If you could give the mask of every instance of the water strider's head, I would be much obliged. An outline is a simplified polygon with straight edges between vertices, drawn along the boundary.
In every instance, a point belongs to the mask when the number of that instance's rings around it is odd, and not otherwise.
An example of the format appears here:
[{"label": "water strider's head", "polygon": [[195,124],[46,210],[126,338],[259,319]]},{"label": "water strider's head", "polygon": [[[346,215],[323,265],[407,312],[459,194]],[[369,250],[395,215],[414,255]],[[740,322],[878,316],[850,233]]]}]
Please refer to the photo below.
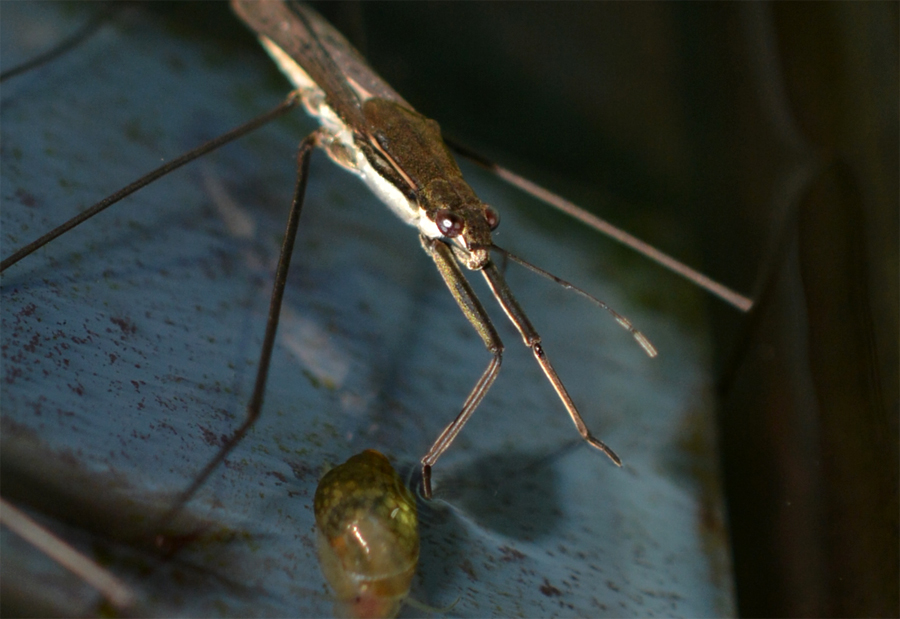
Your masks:
[{"label": "water strider's head", "polygon": [[[364,179],[395,213],[414,226],[427,238],[443,240],[453,247],[455,256],[470,270],[480,270],[490,262],[489,252],[492,246],[491,233],[499,223],[499,215],[493,208],[481,201],[463,178],[462,173],[443,140],[438,123],[394,101],[374,98],[365,101],[362,108],[366,131],[359,132],[358,147],[365,156],[374,174],[363,173]],[[384,185],[389,185],[395,191],[384,191]]]},{"label": "water strider's head", "polygon": [[[419,222],[419,229],[427,237],[447,241],[454,249],[454,254],[469,270],[480,270],[489,263],[492,244],[491,233],[499,224],[499,215],[496,210],[476,198],[473,202],[466,203],[453,209],[439,206],[430,212],[425,211]],[[446,181],[439,180],[432,184],[439,184]],[[445,204],[437,200],[438,205]]]}]

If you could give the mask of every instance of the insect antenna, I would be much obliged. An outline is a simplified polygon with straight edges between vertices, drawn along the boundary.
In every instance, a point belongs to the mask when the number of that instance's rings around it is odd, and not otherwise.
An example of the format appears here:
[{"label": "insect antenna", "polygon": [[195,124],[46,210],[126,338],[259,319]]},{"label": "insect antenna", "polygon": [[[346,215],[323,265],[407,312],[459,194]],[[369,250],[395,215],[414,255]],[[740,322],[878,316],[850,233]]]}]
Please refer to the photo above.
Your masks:
[{"label": "insect antenna", "polygon": [[551,280],[566,289],[572,291],[588,300],[597,306],[611,314],[618,323],[633,336],[649,357],[654,358],[658,353],[656,349],[646,336],[640,331],[626,318],[614,310],[607,304],[584,290],[565,280],[527,261],[492,243],[491,248],[502,255],[505,259],[509,259],[535,273]]},{"label": "insect antenna", "polygon": [[746,312],[752,308],[753,300],[735,291],[692,268],[557,194],[487,159],[468,148],[444,136],[445,143],[454,151],[483,168],[493,173],[506,182],[619,242],[688,280],[741,311]]}]

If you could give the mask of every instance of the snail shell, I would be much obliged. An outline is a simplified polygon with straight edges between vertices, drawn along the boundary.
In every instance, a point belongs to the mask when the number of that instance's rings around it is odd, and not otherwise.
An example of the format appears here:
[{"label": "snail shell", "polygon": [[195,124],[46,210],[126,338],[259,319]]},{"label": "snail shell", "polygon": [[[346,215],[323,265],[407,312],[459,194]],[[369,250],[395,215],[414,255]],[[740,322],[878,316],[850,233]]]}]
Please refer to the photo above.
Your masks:
[{"label": "snail shell", "polygon": [[419,557],[419,538],[415,499],[383,454],[373,450],[366,450],[326,473],[318,485],[314,500],[320,566],[325,577],[336,593],[335,615],[357,617],[395,617],[408,593]]}]

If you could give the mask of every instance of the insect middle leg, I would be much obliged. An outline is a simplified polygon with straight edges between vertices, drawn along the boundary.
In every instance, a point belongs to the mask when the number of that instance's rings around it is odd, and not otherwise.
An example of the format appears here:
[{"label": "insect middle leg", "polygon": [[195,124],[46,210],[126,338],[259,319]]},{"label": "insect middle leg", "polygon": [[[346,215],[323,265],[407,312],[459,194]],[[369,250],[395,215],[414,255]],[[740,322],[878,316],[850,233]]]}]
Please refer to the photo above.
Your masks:
[{"label": "insect middle leg", "polygon": [[304,199],[309,172],[310,157],[314,149],[326,139],[321,130],[317,130],[305,138],[298,147],[296,185],[276,270],[268,311],[265,333],[263,338],[253,392],[247,407],[244,421],[190,484],[178,497],[156,527],[158,531],[164,529],[203,484],[217,467],[238,444],[257,420],[261,412],[275,339],[281,312],[283,297]]},{"label": "insect middle leg", "polygon": [[[604,443],[592,435],[543,349],[540,336],[532,325],[510,290],[503,277],[492,262],[481,270],[496,299],[519,332],[525,345],[531,349],[536,360],[569,414],[580,435],[588,444],[604,453],[618,466],[622,466],[621,460],[615,452]],[[632,328],[632,332],[642,336],[638,339],[639,343],[644,336]],[[625,322],[629,328],[631,323]]]}]

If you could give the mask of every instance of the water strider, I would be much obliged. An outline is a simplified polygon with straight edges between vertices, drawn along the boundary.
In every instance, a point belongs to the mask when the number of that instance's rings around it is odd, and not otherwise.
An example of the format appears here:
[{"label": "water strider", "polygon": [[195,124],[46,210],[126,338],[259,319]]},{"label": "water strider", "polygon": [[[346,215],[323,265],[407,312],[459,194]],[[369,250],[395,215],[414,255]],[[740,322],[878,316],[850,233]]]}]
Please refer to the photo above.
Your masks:
[{"label": "water strider", "polygon": [[[479,335],[492,358],[467,397],[456,419],[446,427],[422,459],[423,494],[431,496],[431,469],[465,425],[491,387],[500,369],[503,345],[491,321],[458,265],[480,273],[547,377],[583,439],[621,467],[621,460],[608,446],[592,435],[545,353],[539,336],[491,259],[491,251],[497,251],[490,234],[499,226],[499,213],[479,199],[465,181],[443,140],[437,123],[419,114],[369,68],[357,51],[319,15],[301,3],[277,1],[232,2],[235,12],[259,35],[261,43],[292,82],[308,112],[320,120],[322,126],[300,144],[297,187],[276,276],[254,392],[247,408],[247,418],[176,503],[176,509],[188,499],[245,435],[261,413],[271,355],[308,175],[310,153],[317,147],[324,149],[334,162],[357,174],[398,218],[417,229],[423,249],[431,257],[459,307]],[[657,354],[647,340],[624,318],[614,313],[617,320],[634,335],[651,357]],[[3,262],[6,269],[33,249],[29,246]],[[83,220],[108,206],[105,202],[83,213]],[[34,243],[38,247],[54,238],[53,232]],[[60,235],[83,221],[79,218],[74,224],[60,228]]]},{"label": "water strider", "polygon": [[[110,296],[106,302],[109,304],[107,311],[111,317],[115,319],[121,326],[121,327],[113,323],[109,323],[111,327],[117,330],[116,341],[119,341],[118,338],[127,336],[133,340],[139,337],[143,334],[150,328],[149,324],[142,315],[146,311],[155,314],[160,312],[155,301],[150,301],[150,306],[136,311],[131,314],[126,314],[124,309],[116,304],[115,296],[111,295],[106,295],[104,292],[104,297]],[[146,380],[146,384],[141,387],[141,395],[148,396],[148,402],[152,402],[153,399],[159,397],[166,397],[160,392],[158,395],[153,385],[153,379],[154,375],[161,377],[164,380],[168,380],[163,372],[156,372],[149,370],[152,359],[147,359],[143,360],[133,360],[133,364],[141,362],[141,369],[134,368],[130,372],[122,370],[127,370],[127,366],[122,366],[121,361],[117,361],[112,367],[119,370],[120,375],[114,379],[123,381],[127,387],[130,380]],[[452,402],[452,394],[456,393],[458,398],[460,389],[469,389],[463,384],[468,380],[464,373],[458,381],[452,385],[452,389],[439,385],[435,385],[439,388],[432,394],[432,398],[437,397],[440,405],[430,409],[429,416],[433,418],[438,417],[439,411],[444,410],[448,400]],[[118,281],[119,272],[123,271],[126,277],[130,277],[129,273],[135,269],[123,269],[126,263],[123,259],[120,263],[117,259],[118,254],[109,252],[121,250],[122,251],[130,251],[130,248],[118,247],[106,248],[106,259],[111,261],[108,268],[111,272],[108,276],[102,271],[96,272],[103,277],[97,279],[102,282],[109,281],[110,283]],[[22,266],[26,271],[20,271],[18,275],[13,270],[3,276],[7,286],[4,295],[4,303],[11,302],[10,296],[11,286],[15,285],[24,278],[33,279],[36,274],[39,277],[47,275],[43,269],[36,269],[34,262],[30,268],[24,262]],[[188,381],[183,380],[179,383],[174,380],[168,382],[167,386],[173,388],[178,397],[186,402],[188,402],[192,392],[196,391],[196,379],[192,379]],[[131,226],[128,221],[129,217],[124,220],[125,228],[118,233],[125,234],[126,238],[131,237],[135,237],[132,242],[138,245],[145,241],[146,234],[144,232],[144,227],[147,225],[139,222],[137,227]],[[81,251],[77,248],[85,241],[79,241],[77,238],[69,241],[70,252],[85,251],[89,249],[92,251],[100,247],[97,243],[97,239],[93,238]],[[169,276],[175,279],[175,281],[182,281],[182,272],[181,265],[172,260],[165,260],[169,272]],[[534,421],[525,422],[526,428],[520,428],[515,426],[508,428],[509,436],[515,436],[517,441],[520,437],[524,438],[523,434],[523,430],[528,429],[529,424],[532,434],[534,429]],[[287,406],[280,395],[270,394],[267,400],[272,407],[273,411],[281,410]],[[370,318],[370,323],[367,328],[378,330],[384,328],[385,321],[382,320],[382,317],[388,315],[382,312]],[[587,337],[586,335],[582,338],[582,331],[575,334],[577,338],[586,340],[584,345],[593,348],[601,348],[606,346],[606,344],[599,345],[597,341],[592,337]],[[90,260],[94,259],[85,255],[84,260],[78,267],[78,270],[85,271],[90,277],[95,277],[93,267],[88,266]],[[60,273],[65,274],[70,265],[59,257],[56,258],[59,265],[56,273],[50,273],[51,277],[56,278]],[[194,237],[186,233],[180,232],[180,228],[176,228],[177,238],[182,238],[189,243],[183,246],[188,250],[188,255],[192,254],[190,243]],[[215,343],[215,347],[222,351],[227,350],[229,342],[225,340],[229,337],[224,334],[220,335]],[[192,436],[196,436],[196,432],[185,435],[183,428],[180,433],[181,438],[177,435],[173,435],[171,440],[178,442],[190,440]],[[212,426],[219,435],[229,430],[229,424],[227,419],[223,419],[223,423],[219,423],[218,427]],[[425,324],[429,324],[435,327],[439,328],[442,320],[447,320],[439,312],[435,317],[439,319],[436,321],[427,321],[427,316],[421,318],[426,321]],[[130,303],[138,303],[141,296],[138,291],[134,293],[126,293],[126,301]],[[315,275],[313,280],[307,284],[316,284],[322,283],[324,288],[328,291],[329,287],[333,288],[333,284],[326,284],[321,276]],[[619,405],[615,402],[602,405],[604,410],[615,411],[615,414],[618,414]],[[196,302],[189,290],[186,294],[190,295],[182,299],[188,307],[193,307]],[[614,390],[607,389],[599,389],[596,394],[601,398],[614,394]],[[222,470],[222,479],[227,480],[229,476],[239,474],[234,469]],[[96,293],[99,286],[94,279],[82,279],[82,285],[93,285]],[[511,424],[511,420],[504,420],[503,423],[496,423],[496,431],[503,432],[507,425]],[[167,466],[159,465],[160,471],[162,478],[161,484],[166,485]],[[504,214],[506,220],[503,226],[515,226],[515,218],[511,215]],[[576,375],[575,384],[579,384],[582,380],[579,376],[583,373],[577,369],[573,372],[567,371],[568,376]],[[523,243],[522,247],[529,247],[528,243],[535,243],[535,237],[522,236]],[[522,409],[522,415],[527,419],[540,419],[540,417],[533,417],[530,409]],[[241,284],[237,282],[221,282],[227,287],[236,288],[239,292],[241,289]],[[122,345],[123,352],[120,352],[119,360],[126,358],[128,354],[128,344],[127,342]],[[130,403],[123,398],[128,397],[123,389],[122,401],[121,405],[123,409],[130,408]],[[464,450],[468,450],[467,444],[471,444],[471,440],[476,439],[480,439],[481,437],[474,436],[464,442],[460,447]],[[309,269],[313,269],[313,274],[318,273],[320,268],[317,262],[309,265]],[[214,330],[203,327],[200,332],[201,335],[214,334]],[[356,276],[350,273],[351,280],[345,280],[344,286],[352,286]],[[357,311],[356,306],[350,305],[346,311],[348,316]],[[44,312],[48,311],[48,303],[42,305],[39,303],[38,312]],[[190,469],[190,463],[185,464],[179,460],[176,466],[185,469]],[[80,382],[86,386],[86,396],[93,389],[84,379]],[[564,427],[561,431],[547,429],[555,434],[565,438]],[[489,198],[491,202],[498,204],[502,203],[496,196],[496,191],[493,196]],[[592,392],[585,392],[582,388],[578,388],[580,396],[579,400]],[[552,403],[547,401],[543,407],[549,409],[547,419],[553,419],[549,414],[553,410],[548,406]],[[181,226],[182,222],[178,219],[180,215],[177,212],[173,223],[177,226]],[[30,229],[36,232],[40,231],[37,224],[41,222],[31,223]],[[208,362],[209,368],[208,372],[213,373],[212,367],[215,358],[210,358]],[[78,280],[76,272],[71,279],[65,281],[70,282],[74,285]],[[199,392],[200,397],[209,394],[202,385]],[[281,372],[282,376],[278,378],[287,378],[287,381],[296,380],[296,378],[291,379],[287,373]],[[619,438],[617,442],[621,443],[624,436],[620,429],[616,434]],[[168,205],[166,199],[159,204],[160,209],[166,209]],[[78,384],[71,377],[67,382],[72,384],[73,388],[78,388]],[[387,229],[392,231],[391,224],[396,228],[396,222],[387,221]],[[245,374],[253,369],[248,370],[246,366],[238,364],[239,369],[242,369]],[[116,215],[106,215],[103,217],[112,217],[111,223],[115,223],[118,218]],[[574,277],[579,281],[587,281],[584,274]],[[436,299],[437,307],[442,307],[441,297],[437,295]],[[330,203],[326,200],[318,200],[324,205],[319,208],[326,208]],[[179,339],[173,339],[171,336],[164,341],[171,341],[178,345]],[[625,429],[624,428],[628,421],[624,420],[616,427]],[[314,210],[311,210],[303,216],[306,217],[311,216],[315,217]],[[345,341],[346,336],[342,333],[337,336],[341,342]],[[536,384],[534,391],[538,393],[542,391],[540,384]],[[299,409],[303,411],[303,417],[306,418],[308,408],[302,407]],[[209,264],[203,263],[203,269],[209,269],[215,266]],[[161,439],[163,439],[168,431],[160,429]],[[77,319],[69,318],[69,326],[73,326]],[[5,240],[4,247],[15,247],[7,240]],[[469,350],[465,355],[458,358],[466,359],[473,351]],[[309,289],[309,285],[303,288],[303,295],[308,294]],[[243,356],[250,357],[255,356],[255,352],[248,352]],[[550,328],[551,333],[558,333],[561,331],[557,328]],[[92,344],[96,346],[99,345],[99,338],[95,336],[95,340]],[[580,354],[577,352],[578,346],[573,346],[572,354]],[[74,419],[68,426],[76,426],[78,419]],[[405,445],[407,452],[412,448],[411,444],[407,442]],[[401,227],[397,232],[399,239],[404,231]],[[595,368],[592,373],[597,373],[596,367],[596,363],[590,363],[589,365]],[[154,201],[149,199],[146,209],[150,208]],[[363,265],[362,272],[366,274],[365,261],[359,263]],[[253,444],[262,440],[263,436],[261,434],[258,439],[254,439]],[[146,428],[142,429],[142,426],[138,426],[139,432],[147,432]],[[202,450],[195,450],[198,452],[196,457],[202,457]],[[165,87],[160,89],[160,95],[165,95]],[[295,414],[294,418],[295,424],[301,418]],[[439,342],[437,347],[432,350],[443,350]],[[354,370],[357,371],[361,370],[363,366],[355,366]],[[115,234],[114,228],[112,232],[108,230],[103,234]],[[179,416],[188,416],[189,412],[179,413]],[[518,232],[510,237],[516,240],[520,237],[517,237]],[[230,361],[223,361],[223,365],[227,368]],[[373,214],[378,213],[378,211],[370,211],[367,218]],[[541,319],[545,325],[548,320],[546,316]],[[496,422],[490,419],[485,419],[490,424],[494,424]],[[546,260],[546,256],[537,259],[538,262]],[[586,400],[590,402],[595,402],[589,395]],[[149,213],[145,216],[150,219],[153,224],[153,219]],[[260,273],[266,273],[269,269],[260,269]],[[626,439],[625,444],[632,445],[632,441]],[[6,332],[4,336],[5,341],[11,332]],[[388,330],[391,324],[390,320],[386,320]],[[133,319],[130,322],[126,320],[119,320],[129,317]],[[423,394],[426,402],[432,399]],[[455,464],[457,467],[460,459],[456,457]],[[567,254],[562,254],[562,260],[566,260]],[[117,283],[116,286],[123,287],[125,282],[120,283],[122,284]],[[571,331],[571,327],[562,331],[563,333]],[[385,240],[391,241],[390,232]],[[188,372],[182,372],[182,376],[189,376]],[[149,263],[149,257],[142,260],[146,263]],[[200,422],[204,426],[209,425],[209,422]],[[10,203],[6,202],[4,209],[6,210]],[[262,454],[256,454],[253,458],[259,458]],[[511,362],[515,363],[513,354],[511,356]],[[655,410],[665,410],[667,409],[658,407]],[[262,420],[267,419],[267,415],[263,415]],[[633,457],[640,461],[636,453]],[[83,346],[72,343],[73,348],[75,345],[83,347],[88,345]],[[532,440],[531,445],[539,444]],[[273,387],[271,388],[279,391],[279,387]],[[62,257],[66,256],[66,252],[62,252]],[[430,310],[425,314],[430,314],[434,310]],[[93,330],[97,333],[103,333],[99,330]],[[444,393],[448,391],[451,392],[449,396]],[[582,500],[588,498],[582,494]],[[134,283],[140,284],[143,280],[141,280]],[[98,310],[92,310],[101,312],[105,310],[102,309]],[[79,234],[87,234],[80,230]],[[132,324],[136,328],[136,332],[132,328]],[[634,448],[630,446],[629,451],[632,451]],[[340,233],[340,227],[335,231]],[[170,413],[174,419],[175,413]],[[263,432],[267,430],[260,429],[259,432]],[[46,313],[44,315],[45,321],[47,320]],[[227,243],[223,243],[223,246],[227,247]],[[667,345],[667,352],[671,345]],[[271,385],[278,385],[277,381]],[[393,288],[389,288],[388,291],[393,291]],[[221,351],[219,354],[228,354]],[[469,342],[469,347],[471,350],[471,342]],[[462,451],[463,454],[468,453],[467,451]],[[277,366],[278,360],[273,365]],[[246,400],[246,395],[241,399]],[[209,450],[207,446],[202,446],[206,449]],[[87,159],[95,159],[89,156]],[[165,257],[165,254],[161,254],[161,257]],[[404,264],[401,268],[407,268]],[[390,282],[390,278],[384,280]],[[120,312],[119,316],[114,312]],[[553,339],[549,335],[547,339]],[[212,342],[209,348],[213,348]],[[167,404],[171,404],[171,401],[167,401]],[[629,406],[628,415],[631,412]],[[347,221],[353,222],[352,218]],[[189,221],[183,223],[188,225]],[[388,247],[391,252],[393,248]],[[600,403],[599,397],[596,401]],[[268,422],[262,421],[264,425]],[[221,482],[216,481],[219,486]],[[317,175],[320,170],[316,170]],[[185,207],[184,211],[189,211]],[[140,217],[144,217],[143,212]],[[646,408],[650,411],[650,406]],[[532,288],[524,287],[529,290]],[[376,252],[372,255],[378,255]],[[532,302],[537,305],[541,305],[540,304]],[[343,324],[347,321],[344,321],[340,324]],[[184,141],[188,141],[187,137]],[[537,240],[541,236],[538,235]],[[355,258],[352,262],[356,262]],[[567,334],[571,337],[571,333]],[[462,436],[466,436],[465,432]],[[192,470],[196,471],[196,467]],[[278,205],[285,203],[281,202]],[[339,269],[338,273],[342,272]],[[567,355],[570,354],[567,350]],[[268,494],[271,494],[271,489]],[[129,233],[129,226],[131,230]],[[493,425],[487,427],[494,427]],[[162,102],[160,105],[164,105]],[[308,198],[311,200],[314,198]],[[510,228],[516,230],[516,228]],[[204,308],[208,307],[204,305]],[[313,180],[312,183],[316,182]],[[122,157],[122,155],[117,156]],[[656,332],[654,328],[654,333]],[[434,375],[439,376],[439,374]],[[13,410],[7,409],[4,410]]]}]

